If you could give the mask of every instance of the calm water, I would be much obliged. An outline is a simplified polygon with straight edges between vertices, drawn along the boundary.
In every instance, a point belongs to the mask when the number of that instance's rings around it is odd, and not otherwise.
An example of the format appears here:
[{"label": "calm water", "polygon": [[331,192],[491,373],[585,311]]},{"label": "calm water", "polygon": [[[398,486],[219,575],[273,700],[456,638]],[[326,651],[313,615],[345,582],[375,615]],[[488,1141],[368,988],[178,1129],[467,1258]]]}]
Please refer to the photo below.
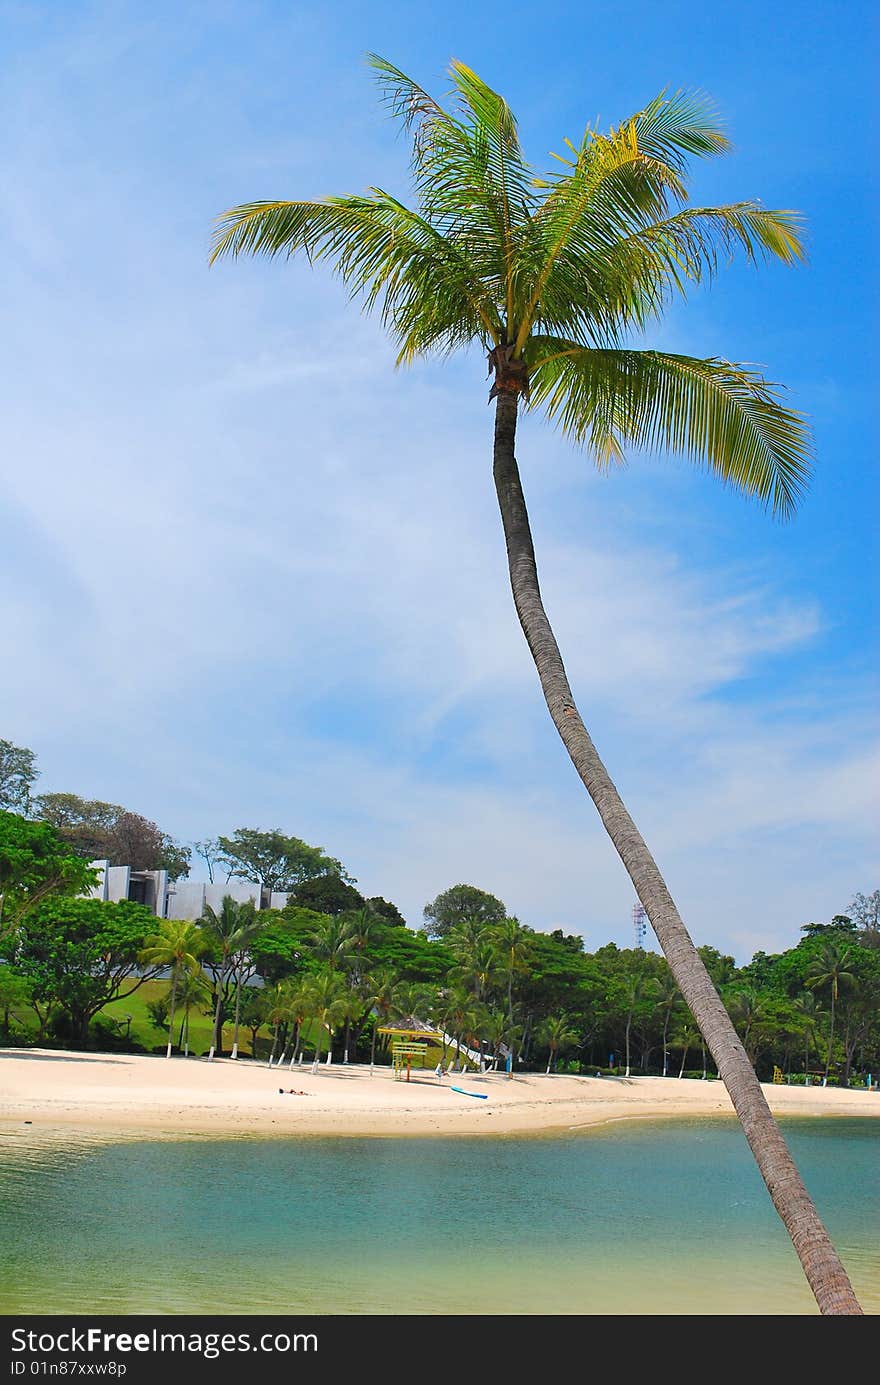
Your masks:
[{"label": "calm water", "polygon": [[[100,1145],[77,1139],[60,1147],[19,1128],[0,1135],[0,1312],[393,1313],[808,1313],[814,1309],[799,1266],[734,1122],[704,1121],[612,1126],[550,1139],[230,1140]],[[796,1157],[868,1312],[880,1313],[880,1120],[791,1122],[785,1127]]]}]

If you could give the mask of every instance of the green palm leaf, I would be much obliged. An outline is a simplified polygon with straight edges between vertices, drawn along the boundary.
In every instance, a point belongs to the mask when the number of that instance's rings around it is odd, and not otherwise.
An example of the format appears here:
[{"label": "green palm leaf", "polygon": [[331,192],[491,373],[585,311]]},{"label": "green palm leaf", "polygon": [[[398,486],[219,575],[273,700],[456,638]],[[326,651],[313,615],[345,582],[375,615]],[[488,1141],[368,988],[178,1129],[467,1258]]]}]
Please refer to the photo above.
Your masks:
[{"label": "green palm leaf", "polygon": [[780,402],[779,391],[752,368],[714,359],[702,360],[666,352],[588,349],[550,339],[533,338],[529,345],[536,358],[529,362],[532,405],[543,405],[565,433],[591,449],[600,464],[623,460],[626,445],[650,451],[669,450],[706,465],[732,487],[759,499],[781,518],[791,515],[810,475],[811,442],[803,417]]}]

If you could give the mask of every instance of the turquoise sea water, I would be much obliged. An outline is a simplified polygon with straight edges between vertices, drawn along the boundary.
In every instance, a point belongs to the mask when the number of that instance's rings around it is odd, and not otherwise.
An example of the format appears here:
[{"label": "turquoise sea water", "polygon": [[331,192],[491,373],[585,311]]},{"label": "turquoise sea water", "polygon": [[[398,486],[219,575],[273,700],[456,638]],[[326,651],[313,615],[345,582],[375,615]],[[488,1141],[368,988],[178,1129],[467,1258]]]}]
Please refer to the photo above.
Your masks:
[{"label": "turquoise sea water", "polygon": [[[815,1311],[798,1264],[734,1121],[702,1120],[615,1125],[544,1138],[213,1140],[101,1144],[67,1134],[62,1144],[16,1126],[0,1135],[0,1310],[4,1313],[290,1313],[789,1314]],[[880,1310],[880,1121],[801,1120],[785,1126],[795,1156],[868,1312]]]}]

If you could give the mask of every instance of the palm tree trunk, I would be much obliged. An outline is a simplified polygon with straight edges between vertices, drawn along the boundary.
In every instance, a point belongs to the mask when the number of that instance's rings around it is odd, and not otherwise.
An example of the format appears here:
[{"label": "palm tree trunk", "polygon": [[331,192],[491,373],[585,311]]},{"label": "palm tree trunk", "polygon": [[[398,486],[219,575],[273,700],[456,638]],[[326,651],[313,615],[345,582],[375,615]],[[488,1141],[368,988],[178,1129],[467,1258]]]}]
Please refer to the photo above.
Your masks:
[{"label": "palm tree trunk", "polygon": [[685,1069],[686,1061],[690,1045],[686,1044],[683,1050],[682,1059],[679,1075],[678,1076],[680,1081],[683,1077],[683,1074]]},{"label": "palm tree trunk", "polygon": [[665,1079],[667,1075],[667,1070],[668,1050],[667,1043],[669,1016],[667,1011],[663,1032],[663,1068],[662,1075]]},{"label": "palm tree trunk", "polygon": [[295,1043],[291,1055],[289,1067],[292,1071],[292,1069],[299,1055],[301,1032],[301,1021],[297,1020],[295,1026]]},{"label": "palm tree trunk", "polygon": [[625,1077],[630,1078],[630,1040],[631,1014],[629,1014],[627,1020],[625,1035]]},{"label": "palm tree trunk", "polygon": [[772,1199],[788,1231],[822,1314],[855,1315],[862,1312],[849,1280],[794,1163],[734,1027],[681,918],[658,867],[622,801],[578,713],[556,640],[541,599],[533,542],[514,449],[517,415],[517,393],[508,387],[498,390],[495,423],[493,472],[506,543],[511,587],[516,610],[536,666],[550,715],[647,912],[679,988],[709,1046]]},{"label": "palm tree trunk", "polygon": [[176,967],[172,967],[171,988],[169,1010],[169,1037],[166,1052],[166,1059],[170,1059],[172,1054],[173,1042],[173,1030],[176,1000],[177,982],[177,971]]},{"label": "palm tree trunk", "polygon": [[238,1059],[238,1046],[240,1019],[241,989],[241,968],[240,965],[236,972],[236,997],[233,1042],[231,1058]]},{"label": "palm tree trunk", "polygon": [[323,1026],[319,1023],[314,1059],[312,1069],[313,1074],[317,1072],[321,1051],[323,1035]]},{"label": "palm tree trunk", "polygon": [[217,987],[217,993],[212,1040],[208,1057],[212,1061],[217,1050],[222,1051],[222,1012],[226,966],[223,966],[220,971]]},{"label": "palm tree trunk", "polygon": [[833,988],[832,987],[831,998],[830,1031],[829,1036],[825,1070],[823,1082],[823,1086],[827,1086],[827,1081],[829,1075],[833,1043],[835,1024],[835,997]]}]

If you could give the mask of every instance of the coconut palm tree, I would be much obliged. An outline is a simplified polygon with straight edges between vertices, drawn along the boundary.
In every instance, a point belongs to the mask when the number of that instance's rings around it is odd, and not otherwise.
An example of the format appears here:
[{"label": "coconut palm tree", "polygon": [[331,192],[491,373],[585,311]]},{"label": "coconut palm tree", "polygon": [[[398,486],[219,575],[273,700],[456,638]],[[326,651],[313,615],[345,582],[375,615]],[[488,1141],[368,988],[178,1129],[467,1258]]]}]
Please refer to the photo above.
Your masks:
[{"label": "coconut palm tree", "polygon": [[350,994],[343,978],[329,967],[309,978],[309,1017],[317,1022],[317,1034],[312,1072],[316,1074],[321,1055],[323,1034],[326,1029],[328,1036],[327,1064],[331,1064],[333,1033],[346,1018],[349,1011]]},{"label": "coconut palm tree", "polygon": [[523,972],[533,947],[533,930],[524,925],[515,917],[509,916],[490,928],[490,938],[497,951],[499,959],[498,971],[507,981],[507,1020],[512,1023],[513,1013],[513,987],[515,978]]},{"label": "coconut palm tree", "polygon": [[691,1022],[689,1018],[685,1018],[679,1026],[675,1037],[682,1054],[680,1070],[678,1076],[682,1080],[686,1066],[686,1062],[689,1051],[695,1040],[699,1031]]},{"label": "coconut palm tree", "polygon": [[809,473],[810,439],[802,418],[783,404],[779,391],[752,367],[654,349],[634,349],[631,338],[659,318],[672,297],[711,277],[731,252],[793,264],[803,256],[797,214],[767,210],[753,200],[702,209],[687,206],[687,161],[724,153],[729,144],[705,99],[687,92],[664,93],[606,134],[590,127],[553,175],[536,179],[522,152],[515,119],[506,101],[460,61],[450,66],[454,103],[447,109],[392,64],[375,56],[371,61],[391,112],[411,134],[416,209],[377,187],[361,195],[294,201],[263,200],[235,207],[220,216],[211,256],[306,254],[311,264],[326,259],[368,309],[378,308],[404,362],[477,344],[488,356],[495,406],[493,467],[514,602],[552,720],[642,901],[684,998],[708,1042],[775,1205],[788,1230],[823,1313],[860,1313],[848,1280],[767,1105],[760,1084],[653,857],[624,804],[581,719],[540,593],[533,541],[515,453],[518,411],[540,408],[604,467],[622,460],[626,447],[679,452],[784,517],[793,512]]},{"label": "coconut palm tree", "polygon": [[804,1065],[803,1070],[806,1083],[809,1070],[809,1056],[811,1043],[815,1036],[816,1025],[818,1016],[818,1008],[815,994],[811,991],[807,990],[795,998],[793,1003],[801,1022],[804,1041]]},{"label": "coconut palm tree", "polygon": [[673,1013],[680,1002],[680,991],[670,971],[663,977],[658,980],[658,1005],[663,1016],[662,1044],[663,1050],[663,1059],[662,1076],[667,1077],[668,1061],[668,1038],[669,1028]]},{"label": "coconut palm tree", "polygon": [[162,919],[155,934],[148,938],[138,960],[146,966],[169,966],[171,970],[169,1009],[169,1034],[166,1052],[167,1060],[172,1056],[174,1019],[179,984],[183,975],[187,973],[193,974],[199,970],[199,957],[207,950],[208,942],[202,930],[194,922],[183,920]]},{"label": "coconut palm tree", "polygon": [[835,1012],[841,989],[848,990],[857,984],[857,975],[846,967],[853,955],[851,947],[840,947],[833,942],[825,945],[820,953],[808,966],[805,976],[805,985],[814,990],[827,991],[830,996],[830,1025],[823,1085],[827,1084],[832,1058],[835,1024]]},{"label": "coconut palm tree", "polygon": [[294,1041],[288,1067],[292,1068],[297,1061],[301,1061],[301,1042],[303,1026],[306,1020],[311,1016],[312,990],[309,983],[311,978],[305,977],[286,983],[287,1005],[287,1014],[294,1027],[293,1037]]},{"label": "coconut palm tree", "polygon": [[630,972],[623,978],[621,990],[622,1007],[625,1013],[625,1077],[630,1077],[630,1041],[632,1021],[638,1007],[654,989],[651,978],[641,971]]},{"label": "coconut palm tree", "polygon": [[251,917],[243,916],[234,939],[234,949],[232,953],[235,990],[235,1001],[233,1039],[231,1058],[236,1061],[238,1057],[242,987],[247,973],[251,978],[254,974],[253,963],[248,954],[248,948],[264,929],[267,923],[254,912]]},{"label": "coconut palm tree", "polygon": [[567,1049],[578,1043],[580,1037],[569,1016],[562,1015],[555,1017],[550,1017],[544,1020],[539,1027],[536,1036],[540,1042],[547,1045],[549,1049],[548,1061],[545,1075],[549,1075],[552,1065],[555,1070],[559,1052]]},{"label": "coconut palm tree", "polygon": [[223,1008],[226,997],[226,984],[235,967],[235,961],[242,949],[254,935],[255,915],[256,911],[253,901],[238,902],[230,895],[224,895],[219,913],[211,905],[206,905],[200,922],[218,958],[216,965],[216,1000],[212,1040],[208,1057],[212,1061],[216,1052],[222,1050]]},{"label": "coconut palm tree", "polygon": [[355,930],[352,925],[351,920],[342,916],[331,916],[316,927],[305,939],[305,947],[308,955],[324,967],[336,972],[345,972],[349,970],[358,950]]},{"label": "coconut palm tree", "polygon": [[179,982],[177,997],[178,1003],[183,1009],[183,1018],[178,1039],[178,1047],[183,1049],[185,1058],[189,1056],[189,1040],[190,1012],[194,1006],[200,1009],[210,1005],[211,997],[209,984],[203,970],[193,973],[185,972]]},{"label": "coconut palm tree", "polygon": [[393,968],[385,967],[371,973],[369,1002],[373,1011],[374,1019],[370,1063],[370,1074],[374,1072],[375,1053],[379,1028],[386,1024],[396,1007],[401,987],[400,978]]}]

